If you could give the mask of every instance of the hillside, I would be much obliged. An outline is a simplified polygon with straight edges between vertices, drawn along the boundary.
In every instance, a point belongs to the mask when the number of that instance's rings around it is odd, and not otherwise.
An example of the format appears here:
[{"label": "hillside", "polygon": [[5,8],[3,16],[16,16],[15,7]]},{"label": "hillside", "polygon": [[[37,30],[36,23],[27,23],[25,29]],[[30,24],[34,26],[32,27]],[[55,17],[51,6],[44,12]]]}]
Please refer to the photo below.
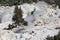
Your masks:
[{"label": "hillside", "polygon": [[[16,16],[15,17],[17,17],[17,19],[15,19],[15,21],[12,20],[13,17],[16,14],[16,15],[19,15],[19,13],[18,12],[20,12],[20,11],[16,11],[18,14],[14,13],[15,9],[16,6],[14,5],[13,6],[0,6],[0,40],[46,40],[47,36],[54,36],[54,35],[57,35],[59,31],[59,28],[60,28],[60,10],[58,5],[56,7],[54,3],[53,5],[49,4],[43,1],[39,1],[39,2],[35,3],[34,2],[30,4],[27,3],[24,3],[25,4],[17,5],[19,9],[22,10],[22,17]],[[23,20],[23,22],[25,21],[28,23],[26,26],[25,25],[22,25],[23,24],[21,21],[22,24],[21,25],[17,25],[17,27],[15,27],[13,26],[13,28],[12,29],[10,29],[9,30],[7,29],[9,26],[8,26],[10,24],[12,25],[14,22],[16,22],[16,20],[18,20],[20,18],[21,19]],[[19,23],[20,23],[20,20]],[[21,8],[21,9],[20,8]],[[21,15],[21,14],[20,14]],[[19,18],[18,17],[19,17]],[[23,20],[24,19],[24,20]]]}]

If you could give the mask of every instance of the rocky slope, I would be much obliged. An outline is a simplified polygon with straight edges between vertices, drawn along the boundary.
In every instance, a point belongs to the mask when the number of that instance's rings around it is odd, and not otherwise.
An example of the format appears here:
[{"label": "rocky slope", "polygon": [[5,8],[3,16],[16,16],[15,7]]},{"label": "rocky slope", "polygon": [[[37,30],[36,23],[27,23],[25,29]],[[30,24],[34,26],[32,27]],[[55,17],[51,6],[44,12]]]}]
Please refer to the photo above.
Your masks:
[{"label": "rocky slope", "polygon": [[[41,2],[30,4],[25,3],[25,4],[17,6],[20,8],[20,6],[23,11],[23,16],[24,20],[28,22],[28,26],[18,26],[18,27],[11,30],[7,30],[3,28],[8,28],[8,25],[12,23],[12,18],[14,14],[14,10],[15,6],[9,7],[10,6],[3,7],[5,6],[0,6],[0,40],[46,40],[46,37],[49,36],[53,36],[58,34],[59,30],[60,29],[55,29],[56,27],[60,27],[59,23],[60,25],[60,10],[58,6],[56,8],[54,5],[50,5],[42,1]],[[33,11],[35,9],[34,13],[31,15],[31,11]]]}]

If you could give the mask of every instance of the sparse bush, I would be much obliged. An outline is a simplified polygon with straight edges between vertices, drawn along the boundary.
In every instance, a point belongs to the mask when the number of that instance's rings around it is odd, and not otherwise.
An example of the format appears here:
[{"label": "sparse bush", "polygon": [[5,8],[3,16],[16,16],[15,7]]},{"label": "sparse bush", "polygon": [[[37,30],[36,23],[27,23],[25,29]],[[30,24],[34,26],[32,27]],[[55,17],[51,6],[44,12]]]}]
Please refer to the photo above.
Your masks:
[{"label": "sparse bush", "polygon": [[54,38],[52,37],[47,36],[49,37],[45,39],[50,40],[54,40]]},{"label": "sparse bush", "polygon": [[13,24],[9,24],[8,26],[8,30],[12,29],[17,27],[17,25]]},{"label": "sparse bush", "polygon": [[56,34],[54,37],[48,37],[45,39],[50,40],[60,40],[60,31],[57,36]]},{"label": "sparse bush", "polygon": [[23,23],[24,26],[27,26],[28,23],[25,21]]},{"label": "sparse bush", "polygon": [[54,0],[55,2],[55,4],[60,5],[60,0]]}]

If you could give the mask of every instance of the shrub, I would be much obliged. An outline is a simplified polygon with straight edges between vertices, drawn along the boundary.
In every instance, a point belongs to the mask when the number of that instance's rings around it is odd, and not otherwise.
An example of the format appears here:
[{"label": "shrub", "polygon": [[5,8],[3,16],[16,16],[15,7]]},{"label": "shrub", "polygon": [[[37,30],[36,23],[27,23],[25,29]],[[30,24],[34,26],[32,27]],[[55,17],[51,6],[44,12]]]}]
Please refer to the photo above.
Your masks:
[{"label": "shrub", "polygon": [[17,25],[13,24],[9,24],[8,26],[8,30],[12,29],[17,27]]},{"label": "shrub", "polygon": [[25,21],[23,23],[24,26],[27,26],[28,23]]},{"label": "shrub", "polygon": [[54,0],[55,2],[55,4],[60,5],[60,0]]},{"label": "shrub", "polygon": [[49,37],[49,36],[45,39],[50,40],[60,40],[60,31],[57,36],[56,34],[54,37]]},{"label": "shrub", "polygon": [[[3,5],[3,6],[6,5],[7,6],[19,5],[24,3],[32,3],[32,2],[35,2],[36,3],[38,0],[0,0],[0,4]],[[7,3],[8,5],[6,5]],[[39,1],[40,1],[40,0]]]},{"label": "shrub", "polygon": [[45,39],[50,40],[54,40],[54,38],[52,37],[47,36],[49,37]]}]

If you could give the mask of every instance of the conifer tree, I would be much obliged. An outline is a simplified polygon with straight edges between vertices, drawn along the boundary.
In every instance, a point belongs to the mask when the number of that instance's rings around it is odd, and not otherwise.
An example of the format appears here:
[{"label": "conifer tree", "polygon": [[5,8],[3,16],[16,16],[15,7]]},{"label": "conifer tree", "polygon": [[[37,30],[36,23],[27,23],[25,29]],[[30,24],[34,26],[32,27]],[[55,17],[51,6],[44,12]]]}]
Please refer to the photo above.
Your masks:
[{"label": "conifer tree", "polygon": [[[19,25],[24,24],[28,22],[24,21],[24,19],[22,17],[23,12],[22,11],[20,7],[19,10],[17,5],[15,8],[14,14],[15,13],[12,19],[15,23],[15,24]],[[28,24],[26,24],[26,25],[27,25]]]}]

